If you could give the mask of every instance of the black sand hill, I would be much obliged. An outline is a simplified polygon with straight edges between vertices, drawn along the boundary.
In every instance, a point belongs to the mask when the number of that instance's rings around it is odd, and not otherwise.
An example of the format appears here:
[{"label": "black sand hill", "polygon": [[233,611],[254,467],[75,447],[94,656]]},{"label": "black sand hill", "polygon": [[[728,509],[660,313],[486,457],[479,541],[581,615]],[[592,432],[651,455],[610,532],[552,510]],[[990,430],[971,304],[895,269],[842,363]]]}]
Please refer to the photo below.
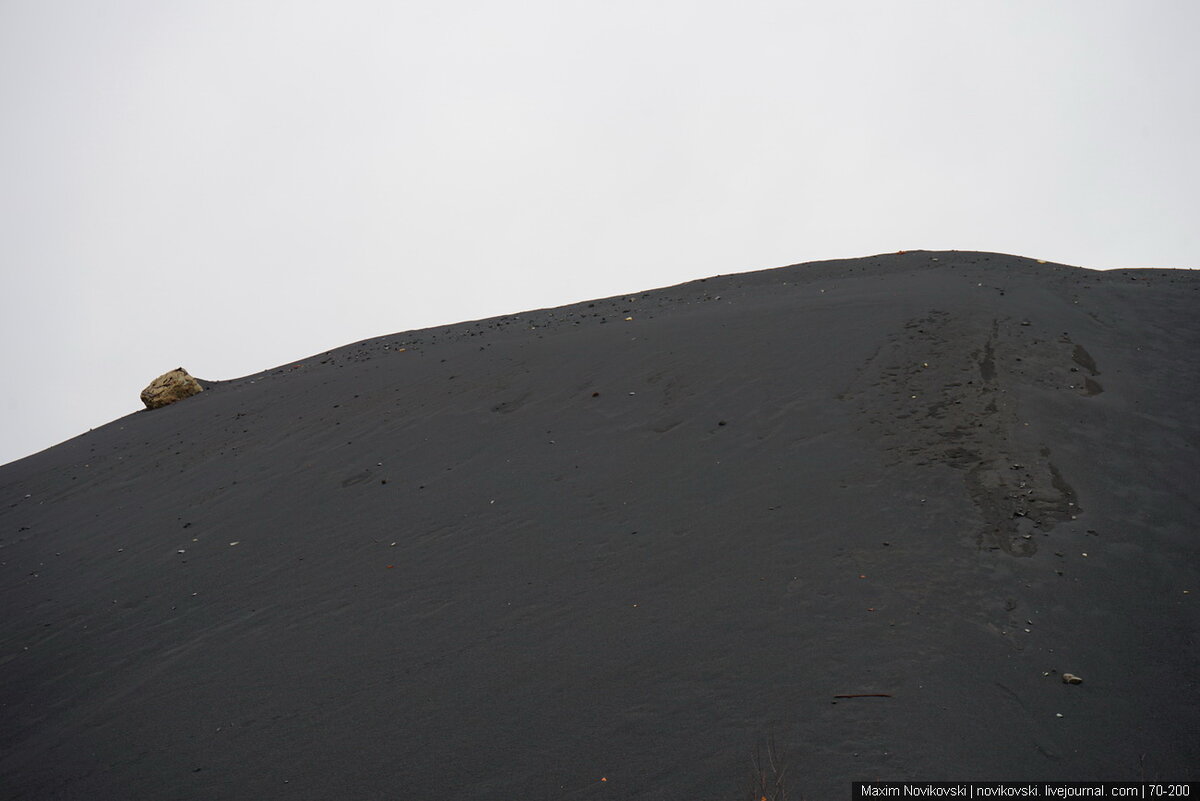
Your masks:
[{"label": "black sand hill", "polygon": [[774,736],[792,799],[846,799],[852,779],[1200,779],[1200,362],[1200,275],[1152,270],[1097,272],[995,254],[913,252],[720,277],[629,296],[372,339],[239,380],[205,383],[209,391],[168,408],[133,415],[0,469],[0,799],[744,799],[753,748]]}]

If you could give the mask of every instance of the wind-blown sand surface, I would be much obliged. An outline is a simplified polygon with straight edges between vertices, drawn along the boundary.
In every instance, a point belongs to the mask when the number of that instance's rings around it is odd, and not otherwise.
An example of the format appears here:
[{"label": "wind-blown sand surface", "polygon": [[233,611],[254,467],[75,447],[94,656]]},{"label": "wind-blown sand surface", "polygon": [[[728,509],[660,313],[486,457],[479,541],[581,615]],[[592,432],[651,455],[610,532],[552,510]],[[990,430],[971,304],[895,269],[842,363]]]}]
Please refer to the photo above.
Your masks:
[{"label": "wind-blown sand surface", "polygon": [[1200,313],[1200,274],[1159,270],[1091,271],[998,254],[913,252],[725,276],[632,295],[367,340],[208,389],[174,406],[134,414],[0,469],[0,799],[743,799],[755,746],[774,736],[792,798],[847,799],[851,780],[1200,780]]}]

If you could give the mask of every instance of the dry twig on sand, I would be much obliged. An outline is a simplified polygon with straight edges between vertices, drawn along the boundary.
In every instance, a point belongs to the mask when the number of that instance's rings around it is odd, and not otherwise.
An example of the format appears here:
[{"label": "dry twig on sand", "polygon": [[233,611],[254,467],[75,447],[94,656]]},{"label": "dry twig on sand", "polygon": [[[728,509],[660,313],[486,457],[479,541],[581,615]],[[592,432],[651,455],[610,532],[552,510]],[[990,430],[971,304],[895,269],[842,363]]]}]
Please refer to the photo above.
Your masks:
[{"label": "dry twig on sand", "polygon": [[773,735],[769,735],[766,742],[765,753],[762,745],[756,745],[752,758],[752,782],[749,797],[752,801],[787,801],[787,793],[784,783],[786,768],[780,760]]}]

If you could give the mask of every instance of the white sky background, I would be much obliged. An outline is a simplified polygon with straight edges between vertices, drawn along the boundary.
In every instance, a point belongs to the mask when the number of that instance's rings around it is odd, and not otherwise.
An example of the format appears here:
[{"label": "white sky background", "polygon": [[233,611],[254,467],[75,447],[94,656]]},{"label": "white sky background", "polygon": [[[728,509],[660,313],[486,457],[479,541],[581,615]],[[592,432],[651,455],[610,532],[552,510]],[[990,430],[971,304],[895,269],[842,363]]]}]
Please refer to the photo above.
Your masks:
[{"label": "white sky background", "polygon": [[180,365],[204,379],[230,379],[367,337],[664,286],[698,277],[903,249],[995,250],[1092,267],[1200,267],[1200,2],[1156,0],[733,1],[691,0],[336,0],[0,0],[0,464],[39,450],[142,407],[137,394],[154,376]]}]

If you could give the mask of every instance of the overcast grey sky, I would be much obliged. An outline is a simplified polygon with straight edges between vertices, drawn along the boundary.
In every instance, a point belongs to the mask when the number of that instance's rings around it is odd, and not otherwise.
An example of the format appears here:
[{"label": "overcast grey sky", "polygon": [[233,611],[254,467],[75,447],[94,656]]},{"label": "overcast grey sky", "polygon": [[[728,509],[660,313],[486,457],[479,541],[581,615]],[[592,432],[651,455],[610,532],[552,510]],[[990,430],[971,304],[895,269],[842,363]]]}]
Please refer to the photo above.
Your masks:
[{"label": "overcast grey sky", "polygon": [[0,0],[0,377],[0,464],[30,454],[139,408],[138,392],[155,376],[180,364],[204,379],[230,379],[367,337],[672,284],[697,277],[903,249],[995,250],[1092,267],[1200,267],[1200,46],[1200,1],[1006,0],[883,1],[469,0]]}]

